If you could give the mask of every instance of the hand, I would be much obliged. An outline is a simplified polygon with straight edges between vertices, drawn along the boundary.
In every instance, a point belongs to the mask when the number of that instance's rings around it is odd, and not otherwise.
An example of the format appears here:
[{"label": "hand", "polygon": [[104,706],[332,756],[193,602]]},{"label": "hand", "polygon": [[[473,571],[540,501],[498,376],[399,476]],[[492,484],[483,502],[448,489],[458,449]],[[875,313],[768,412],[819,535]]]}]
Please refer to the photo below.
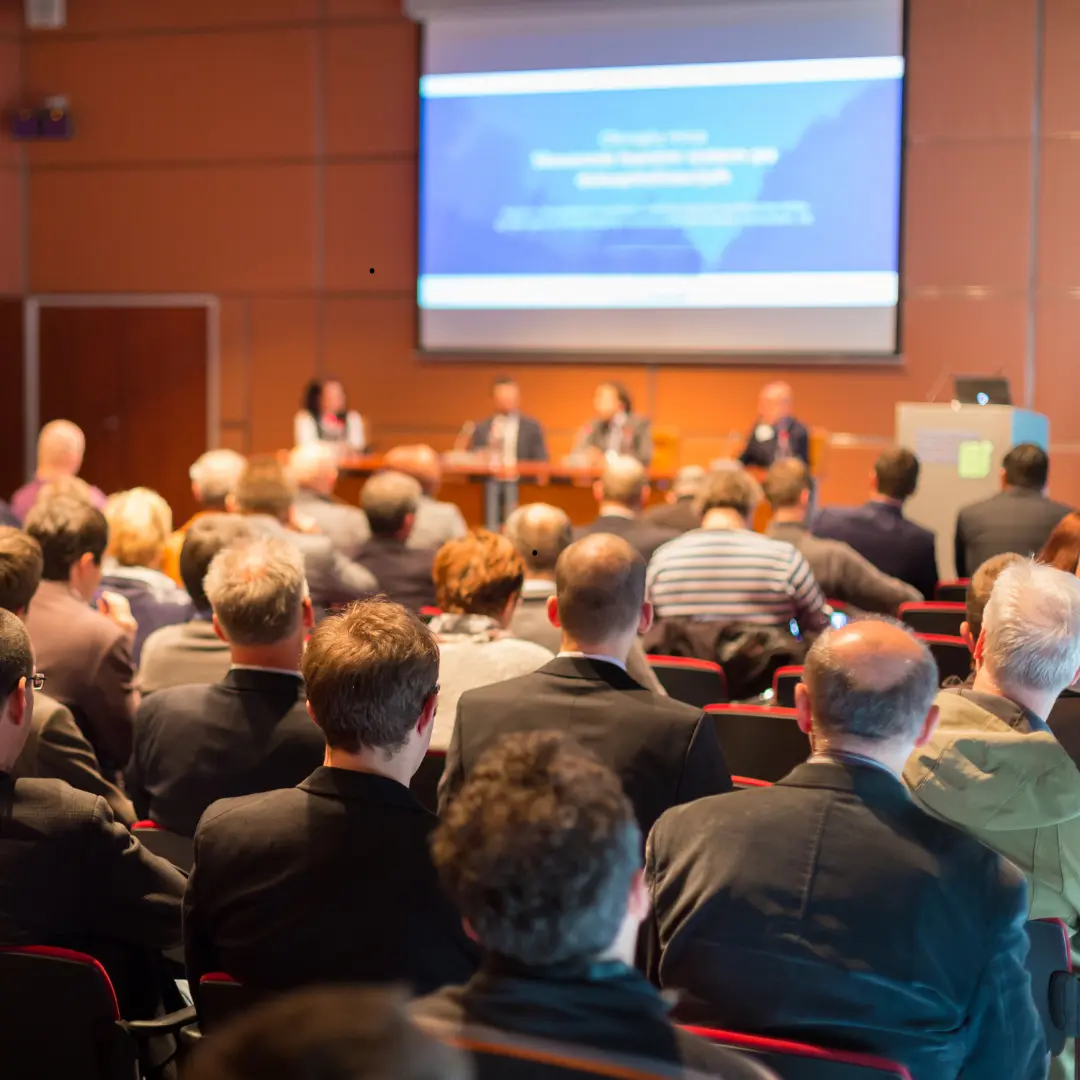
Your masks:
[{"label": "hand", "polygon": [[129,602],[123,595],[110,590],[104,590],[98,601],[98,610],[108,617],[122,629],[132,634],[137,631],[137,622],[133,616]]},{"label": "hand", "polygon": [[315,519],[300,512],[295,507],[291,507],[289,516],[288,527],[297,532],[308,534],[317,534],[321,532],[319,525]]}]

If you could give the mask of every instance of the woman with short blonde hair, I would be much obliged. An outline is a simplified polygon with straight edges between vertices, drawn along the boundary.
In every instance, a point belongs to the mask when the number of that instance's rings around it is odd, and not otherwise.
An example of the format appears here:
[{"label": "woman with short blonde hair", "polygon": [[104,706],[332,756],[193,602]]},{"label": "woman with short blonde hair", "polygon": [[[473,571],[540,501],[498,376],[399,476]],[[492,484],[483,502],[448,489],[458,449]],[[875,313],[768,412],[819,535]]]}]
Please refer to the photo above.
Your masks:
[{"label": "woman with short blonde hair", "polygon": [[172,512],[165,499],[156,492],[143,486],[111,495],[106,503],[105,514],[109,527],[109,543],[107,551],[121,566],[159,568],[166,540],[172,531]]}]

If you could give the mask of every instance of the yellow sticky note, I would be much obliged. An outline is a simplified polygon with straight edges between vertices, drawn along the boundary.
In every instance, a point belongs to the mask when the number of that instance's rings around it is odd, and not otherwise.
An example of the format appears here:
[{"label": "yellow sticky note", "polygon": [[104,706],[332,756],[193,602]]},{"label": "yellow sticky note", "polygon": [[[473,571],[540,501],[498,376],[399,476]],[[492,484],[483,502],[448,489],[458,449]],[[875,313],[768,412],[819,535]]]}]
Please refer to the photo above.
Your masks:
[{"label": "yellow sticky note", "polygon": [[990,475],[993,461],[993,443],[987,440],[971,440],[960,442],[958,452],[958,472],[961,479],[984,479]]}]

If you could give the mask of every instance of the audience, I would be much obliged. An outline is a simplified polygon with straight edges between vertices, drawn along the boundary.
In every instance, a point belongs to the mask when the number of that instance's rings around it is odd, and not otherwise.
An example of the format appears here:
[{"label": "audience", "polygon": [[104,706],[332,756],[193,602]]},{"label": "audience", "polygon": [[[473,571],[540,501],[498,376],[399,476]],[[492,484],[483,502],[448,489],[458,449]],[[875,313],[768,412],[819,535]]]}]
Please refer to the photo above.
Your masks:
[{"label": "audience", "polygon": [[186,531],[179,561],[180,576],[195,611],[190,621],[164,627],[151,634],[144,643],[138,674],[140,689],[144,695],[172,686],[217,682],[225,677],[231,664],[229,643],[218,636],[213,624],[211,604],[205,593],[204,582],[212,562],[218,553],[235,542],[251,538],[252,532],[246,520],[240,516],[221,513],[202,514]]},{"label": "audience", "polygon": [[765,533],[771,537],[791,544],[804,556],[821,590],[830,599],[842,602],[864,611],[894,614],[902,603],[922,600],[922,596],[914,587],[882,573],[846,543],[812,535],[806,524],[811,494],[811,480],[807,464],[796,458],[785,458],[772,465],[767,472],[764,490],[773,512]]},{"label": "audience", "polygon": [[484,530],[475,530],[463,538],[445,543],[436,555],[433,572],[437,607],[443,612],[429,624],[440,645],[440,716],[436,719],[431,746],[444,750],[449,744],[459,697],[466,691],[533,672],[552,659],[552,652],[540,645],[515,638],[509,629],[524,583],[524,565],[509,539]]},{"label": "audience", "polygon": [[641,513],[650,496],[645,467],[634,457],[623,455],[608,457],[601,479],[594,484],[594,495],[599,505],[599,515],[594,522],[577,530],[577,538],[598,533],[606,533],[622,537],[648,561],[656,549],[678,534],[673,530],[664,528],[642,518]]},{"label": "audience", "polygon": [[1041,563],[1072,574],[1080,576],[1080,512],[1071,511],[1065,514],[1053,529],[1042,548],[1037,553],[1037,560]]},{"label": "audience", "polygon": [[25,619],[40,666],[48,672],[52,694],[70,709],[110,778],[127,763],[132,747],[132,723],[139,703],[132,649],[135,627],[125,603],[107,595],[98,600],[99,611],[89,606],[101,582],[103,556],[108,545],[108,526],[104,515],[91,505],[59,496],[35,507],[27,518],[26,530],[41,546],[43,558],[42,580]]},{"label": "audience", "polygon": [[732,624],[786,627],[795,618],[804,634],[820,631],[828,624],[824,599],[805,558],[789,544],[753,532],[750,524],[762,494],[758,483],[740,467],[725,467],[708,475],[697,501],[702,517],[702,527],[672,540],[655,554],[648,567],[649,594],[659,618],[686,617]]},{"label": "audience", "polygon": [[1013,866],[952,826],[923,813],[909,798],[899,776],[912,749],[927,746],[937,721],[937,668],[926,647],[901,625],[881,619],[864,619],[821,636],[810,650],[796,697],[797,724],[810,737],[813,756],[772,787],[749,790],[671,810],[661,818],[648,839],[647,867],[661,943],[659,985],[691,995],[679,1013],[717,1026],[877,1054],[907,1067],[915,1078],[1043,1080],[1048,1061],[1025,967],[1027,896],[1022,876]]},{"label": "audience", "polygon": [[179,560],[185,537],[189,528],[202,517],[209,514],[218,514],[226,511],[228,498],[234,490],[246,466],[245,458],[237,452],[227,449],[215,449],[202,454],[191,466],[189,472],[192,493],[200,508],[185,524],[171,534],[166,542],[161,570],[180,586],[184,584],[180,572]]},{"label": "audience", "polygon": [[315,610],[319,616],[328,608],[367,596],[377,591],[377,583],[369,572],[342,556],[327,536],[299,532],[289,527],[292,517],[294,492],[281,465],[274,458],[252,458],[228,500],[231,509],[246,516],[254,532],[289,542],[302,554],[307,582]]},{"label": "audience", "polygon": [[106,505],[105,514],[109,529],[109,540],[103,570],[102,587],[125,597],[137,627],[133,641],[133,660],[138,667],[144,642],[151,633],[163,627],[185,622],[196,613],[191,597],[160,570],[165,544],[172,527],[171,509],[160,495],[146,488],[136,488],[110,496]]},{"label": "audience", "polygon": [[700,527],[702,521],[695,505],[707,472],[701,465],[683,466],[678,470],[664,503],[645,510],[642,520],[680,534]]},{"label": "audience", "polygon": [[384,456],[384,467],[413,477],[421,484],[422,494],[407,545],[414,549],[439,549],[445,542],[466,536],[468,529],[461,511],[456,504],[436,500],[442,477],[442,468],[439,456],[430,446],[422,445],[395,446]]},{"label": "audience", "polygon": [[[106,799],[118,822],[130,827],[136,820],[134,807],[118,786],[105,778],[93,748],[76,723],[70,710],[55,699],[42,693],[35,693],[32,717],[22,751],[10,772],[16,777],[52,778],[62,780],[75,788]],[[28,608],[41,580],[43,560],[40,544],[24,533],[11,527],[0,527],[0,607],[25,621]]]},{"label": "audience", "polygon": [[425,607],[434,607],[436,602],[433,575],[435,552],[429,549],[411,549],[407,542],[413,528],[422,493],[419,482],[406,474],[392,471],[375,473],[365,484],[361,496],[361,504],[370,529],[370,538],[362,547],[356,560],[369,570],[379,582],[381,593],[416,612]]},{"label": "audience", "polygon": [[232,544],[213,558],[203,586],[212,608],[214,630],[230,646],[232,666],[220,683],[171,687],[147,696],[136,718],[134,748],[125,776],[127,789],[139,813],[178,835],[191,837],[204,810],[218,799],[292,786],[309,774],[323,758],[323,741],[308,718],[300,666],[305,639],[314,621],[299,553],[286,541],[260,537]]},{"label": "audience", "polygon": [[975,676],[971,688],[946,688],[936,696],[941,722],[930,740],[910,756],[903,775],[916,803],[937,817],[955,824],[1015,863],[1026,874],[1031,892],[1029,918],[1062,917],[1074,930],[1080,925],[1080,770],[1044,722],[1060,693],[1075,680],[1080,670],[1080,581],[1075,576],[1025,560],[1004,568],[993,587],[974,654]]},{"label": "audience", "polygon": [[[990,558],[978,567],[971,577],[967,590],[965,604],[965,621],[961,622],[960,635],[973,655],[982,631],[984,612],[997,579],[1004,570],[1015,563],[1022,562],[1023,556],[1013,553],[1004,553]],[[969,687],[974,677],[974,672],[968,682]]]},{"label": "audience", "polygon": [[[510,629],[515,636],[542,646],[554,654],[561,648],[562,630],[548,617],[548,599],[556,593],[556,566],[559,557],[573,540],[573,530],[569,516],[562,510],[548,504],[536,503],[520,507],[509,514],[503,531],[521,557],[525,568],[525,573],[520,602],[511,620]],[[640,638],[635,638],[627,658],[627,674],[640,685],[662,696],[668,695],[647,660]]]},{"label": "audience", "polygon": [[475,953],[454,910],[440,890],[427,844],[437,819],[417,802],[407,787],[428,749],[439,692],[439,650],[430,632],[416,616],[382,599],[355,603],[343,616],[327,619],[314,633],[302,661],[310,714],[325,738],[325,760],[299,786],[217,803],[203,817],[195,839],[195,861],[184,902],[187,973],[194,988],[203,972],[224,970],[253,987],[277,990],[325,982],[405,982],[422,994],[469,977],[476,966]]},{"label": "audience", "polygon": [[438,795],[442,815],[484,751],[501,736],[516,732],[548,729],[568,731],[618,774],[633,805],[643,836],[662,812],[673,805],[729,790],[731,783],[712,720],[696,708],[652,693],[639,685],[626,672],[627,655],[638,634],[647,631],[652,620],[652,608],[645,598],[645,563],[624,539],[600,533],[571,544],[559,557],[556,570],[556,596],[548,600],[550,618],[562,628],[561,649],[557,657],[533,673],[462,695]]},{"label": "audience", "polygon": [[[85,437],[78,425],[66,420],[55,420],[46,424],[40,431],[37,446],[37,465],[35,477],[12,495],[10,510],[20,521],[24,521],[37,500],[41,487],[60,479],[77,476],[82,466],[85,449]],[[87,486],[91,501],[98,510],[104,510],[106,498],[99,488]]]},{"label": "audience", "polygon": [[333,545],[346,559],[355,560],[371,535],[367,520],[362,510],[334,497],[334,492],[339,475],[338,454],[333,444],[322,441],[313,441],[294,448],[289,457],[289,474],[296,489],[294,504],[300,513],[317,524],[320,531],[330,539]]},{"label": "audience", "polygon": [[[511,735],[482,755],[457,798],[444,811],[431,843],[440,880],[486,954],[481,969],[465,986],[446,988],[413,1004],[415,1016],[456,1025],[479,1024],[512,1035],[551,1039],[622,1058],[685,1065],[727,1078],[760,1076],[753,1066],[680,1030],[669,1021],[665,1001],[633,967],[639,928],[648,915],[649,902],[641,871],[642,836],[632,808],[615,775],[567,735],[547,730]],[[517,1077],[513,1062],[508,1062],[496,1076]]]},{"label": "audience", "polygon": [[1017,553],[1024,556],[1034,555],[1041,550],[1055,528],[1070,511],[1069,507],[1048,499],[1045,494],[1049,470],[1049,459],[1043,448],[1031,443],[1023,443],[1011,448],[1004,458],[1001,473],[1002,492],[962,508],[958,515],[955,533],[955,557],[957,578],[964,578],[993,556],[1005,553]]},{"label": "audience", "polygon": [[920,466],[918,458],[909,449],[898,447],[884,451],[876,461],[872,475],[873,492],[869,501],[860,508],[822,508],[812,521],[812,530],[816,536],[847,543],[882,572],[912,585],[924,598],[933,599],[938,577],[934,533],[905,518],[902,505],[916,490]]}]

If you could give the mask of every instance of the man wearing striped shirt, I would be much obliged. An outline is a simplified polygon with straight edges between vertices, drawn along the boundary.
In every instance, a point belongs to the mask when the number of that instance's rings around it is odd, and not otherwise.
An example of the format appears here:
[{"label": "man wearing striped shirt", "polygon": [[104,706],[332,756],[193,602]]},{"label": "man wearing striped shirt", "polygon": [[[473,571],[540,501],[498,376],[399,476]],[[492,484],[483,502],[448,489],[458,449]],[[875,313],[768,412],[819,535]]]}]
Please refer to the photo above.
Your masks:
[{"label": "man wearing striped shirt", "polygon": [[753,532],[749,526],[763,493],[755,480],[740,467],[726,467],[709,474],[698,497],[703,527],[676,538],[658,549],[650,562],[647,577],[649,595],[659,619],[679,617],[733,624],[786,627],[793,617],[803,632],[816,633],[829,625],[822,594],[804,557],[790,544]]}]

